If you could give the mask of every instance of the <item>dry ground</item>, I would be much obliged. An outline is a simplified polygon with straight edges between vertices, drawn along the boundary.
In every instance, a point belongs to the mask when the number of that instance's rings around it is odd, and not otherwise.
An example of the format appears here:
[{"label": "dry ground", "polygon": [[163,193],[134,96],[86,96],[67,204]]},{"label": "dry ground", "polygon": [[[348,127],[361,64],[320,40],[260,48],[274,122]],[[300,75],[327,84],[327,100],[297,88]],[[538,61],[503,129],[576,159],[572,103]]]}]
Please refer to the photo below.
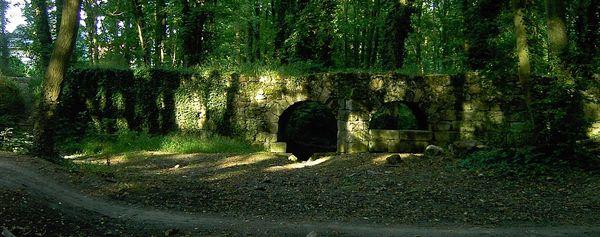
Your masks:
[{"label": "dry ground", "polygon": [[[513,177],[484,175],[455,168],[455,161],[439,158],[403,155],[404,161],[398,166],[387,166],[385,160],[388,154],[334,155],[309,162],[299,163],[288,161],[286,157],[265,153],[237,155],[233,154],[193,154],[185,155],[150,153],[140,153],[126,156],[70,158],[80,165],[80,169],[66,168],[24,157],[2,154],[0,160],[20,161],[13,167],[25,167],[21,173],[31,172],[67,185],[75,191],[63,194],[81,207],[93,203],[92,208],[63,208],[54,198],[36,194],[36,190],[52,194],[54,189],[48,183],[37,189],[17,185],[6,180],[16,179],[18,172],[0,169],[0,177],[6,181],[0,183],[0,206],[1,225],[24,236],[52,233],[63,235],[163,235],[167,234],[190,235],[235,235],[248,233],[276,235],[292,234],[301,235],[312,228],[328,235],[376,235],[383,233],[399,236],[446,236],[450,233],[460,233],[454,236],[490,236],[494,229],[501,231],[495,236],[514,235],[535,228],[548,234],[567,233],[559,236],[600,236],[600,174],[567,169],[542,176]],[[187,223],[205,223],[216,228],[189,228]],[[412,227],[427,227],[438,232],[420,232]],[[482,230],[486,231],[462,233],[458,230]],[[76,192],[82,192],[92,197],[78,197]],[[266,228],[265,225],[278,225],[282,228]],[[106,212],[107,202],[115,204]],[[337,230],[330,223],[340,223]],[[22,178],[22,183],[27,183],[29,179]]]}]

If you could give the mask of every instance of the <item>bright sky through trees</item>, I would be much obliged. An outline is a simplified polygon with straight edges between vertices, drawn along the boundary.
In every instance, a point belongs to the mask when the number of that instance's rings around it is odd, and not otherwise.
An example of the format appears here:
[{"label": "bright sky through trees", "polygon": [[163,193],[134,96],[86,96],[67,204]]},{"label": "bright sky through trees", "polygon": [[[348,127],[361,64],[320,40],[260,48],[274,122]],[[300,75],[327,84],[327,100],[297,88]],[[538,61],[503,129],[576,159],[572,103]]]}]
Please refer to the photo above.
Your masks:
[{"label": "bright sky through trees", "polygon": [[22,0],[8,0],[9,6],[8,10],[7,11],[7,18],[8,22],[6,30],[9,32],[13,32],[18,25],[25,24],[25,19],[22,14],[21,7],[23,7],[26,1]]}]

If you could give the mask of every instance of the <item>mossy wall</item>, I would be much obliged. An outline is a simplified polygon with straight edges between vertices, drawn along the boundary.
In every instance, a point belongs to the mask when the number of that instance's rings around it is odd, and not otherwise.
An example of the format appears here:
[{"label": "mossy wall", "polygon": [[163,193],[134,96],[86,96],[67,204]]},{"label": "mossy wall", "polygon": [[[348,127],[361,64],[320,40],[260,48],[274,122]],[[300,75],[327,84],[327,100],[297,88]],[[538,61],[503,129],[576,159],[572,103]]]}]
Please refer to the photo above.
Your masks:
[{"label": "mossy wall", "polygon": [[338,152],[350,152],[381,151],[372,147],[392,147],[399,142],[409,141],[401,137],[383,138],[372,135],[379,132],[369,131],[369,122],[374,112],[386,103],[396,101],[409,103],[415,107],[426,121],[422,127],[429,132],[426,139],[418,140],[419,146],[426,144],[443,145],[459,139],[518,139],[506,131],[519,129],[525,125],[527,120],[524,98],[515,80],[491,80],[476,74],[456,75],[407,76],[394,73],[380,74],[352,73],[330,73],[302,76],[282,76],[276,73],[266,73],[262,76],[222,75],[217,72],[206,74],[183,70],[147,69],[141,70],[88,68],[74,70],[70,73],[61,98],[63,121],[80,126],[79,132],[86,128],[111,133],[120,129],[141,130],[153,133],[164,133],[175,130],[190,132],[217,133],[225,135],[239,135],[251,141],[268,146],[277,142],[280,116],[293,104],[304,101],[316,101],[325,105],[336,114],[338,133]]}]

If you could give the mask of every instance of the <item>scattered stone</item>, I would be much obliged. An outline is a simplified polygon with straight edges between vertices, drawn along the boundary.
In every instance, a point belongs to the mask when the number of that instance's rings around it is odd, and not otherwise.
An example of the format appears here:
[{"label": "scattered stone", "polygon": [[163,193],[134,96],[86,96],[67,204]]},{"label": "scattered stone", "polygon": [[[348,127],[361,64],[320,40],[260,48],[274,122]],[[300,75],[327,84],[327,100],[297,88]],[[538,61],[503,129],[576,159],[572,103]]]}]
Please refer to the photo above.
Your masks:
[{"label": "scattered stone", "polygon": [[399,166],[402,162],[402,160],[400,156],[401,155],[395,154],[386,158],[386,161],[387,165],[394,166]]},{"label": "scattered stone", "polygon": [[270,144],[270,151],[274,153],[285,153],[287,149],[287,143],[285,142],[275,142]]},{"label": "scattered stone", "polygon": [[266,183],[264,184],[268,183],[272,183],[272,180],[268,177],[265,176],[261,182],[262,183]]},{"label": "scattered stone", "polygon": [[311,232],[310,233],[305,236],[307,237],[318,237],[319,236],[317,232],[313,231]]},{"label": "scattered stone", "polygon": [[299,160],[297,156],[296,158],[296,156],[292,154],[292,156],[291,154],[288,158],[289,161],[296,162]]},{"label": "scattered stone", "polygon": [[174,166],[173,169],[177,169],[181,166],[178,164]]},{"label": "scattered stone", "polygon": [[435,157],[443,155],[444,149],[438,146],[434,145],[428,145],[425,150],[424,154],[428,157]]}]

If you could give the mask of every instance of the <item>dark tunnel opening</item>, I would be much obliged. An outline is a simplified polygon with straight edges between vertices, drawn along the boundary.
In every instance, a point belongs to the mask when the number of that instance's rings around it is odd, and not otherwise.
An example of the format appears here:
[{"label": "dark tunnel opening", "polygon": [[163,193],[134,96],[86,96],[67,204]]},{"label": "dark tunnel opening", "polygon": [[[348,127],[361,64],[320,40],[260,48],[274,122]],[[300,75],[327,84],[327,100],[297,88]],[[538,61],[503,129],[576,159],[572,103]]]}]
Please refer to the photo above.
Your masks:
[{"label": "dark tunnel opening", "polygon": [[279,122],[278,140],[287,143],[287,152],[294,154],[300,160],[308,160],[314,153],[331,152],[335,152],[337,148],[337,122],[334,113],[327,107],[319,102],[311,101],[303,101],[295,104],[286,109],[280,117]]}]

